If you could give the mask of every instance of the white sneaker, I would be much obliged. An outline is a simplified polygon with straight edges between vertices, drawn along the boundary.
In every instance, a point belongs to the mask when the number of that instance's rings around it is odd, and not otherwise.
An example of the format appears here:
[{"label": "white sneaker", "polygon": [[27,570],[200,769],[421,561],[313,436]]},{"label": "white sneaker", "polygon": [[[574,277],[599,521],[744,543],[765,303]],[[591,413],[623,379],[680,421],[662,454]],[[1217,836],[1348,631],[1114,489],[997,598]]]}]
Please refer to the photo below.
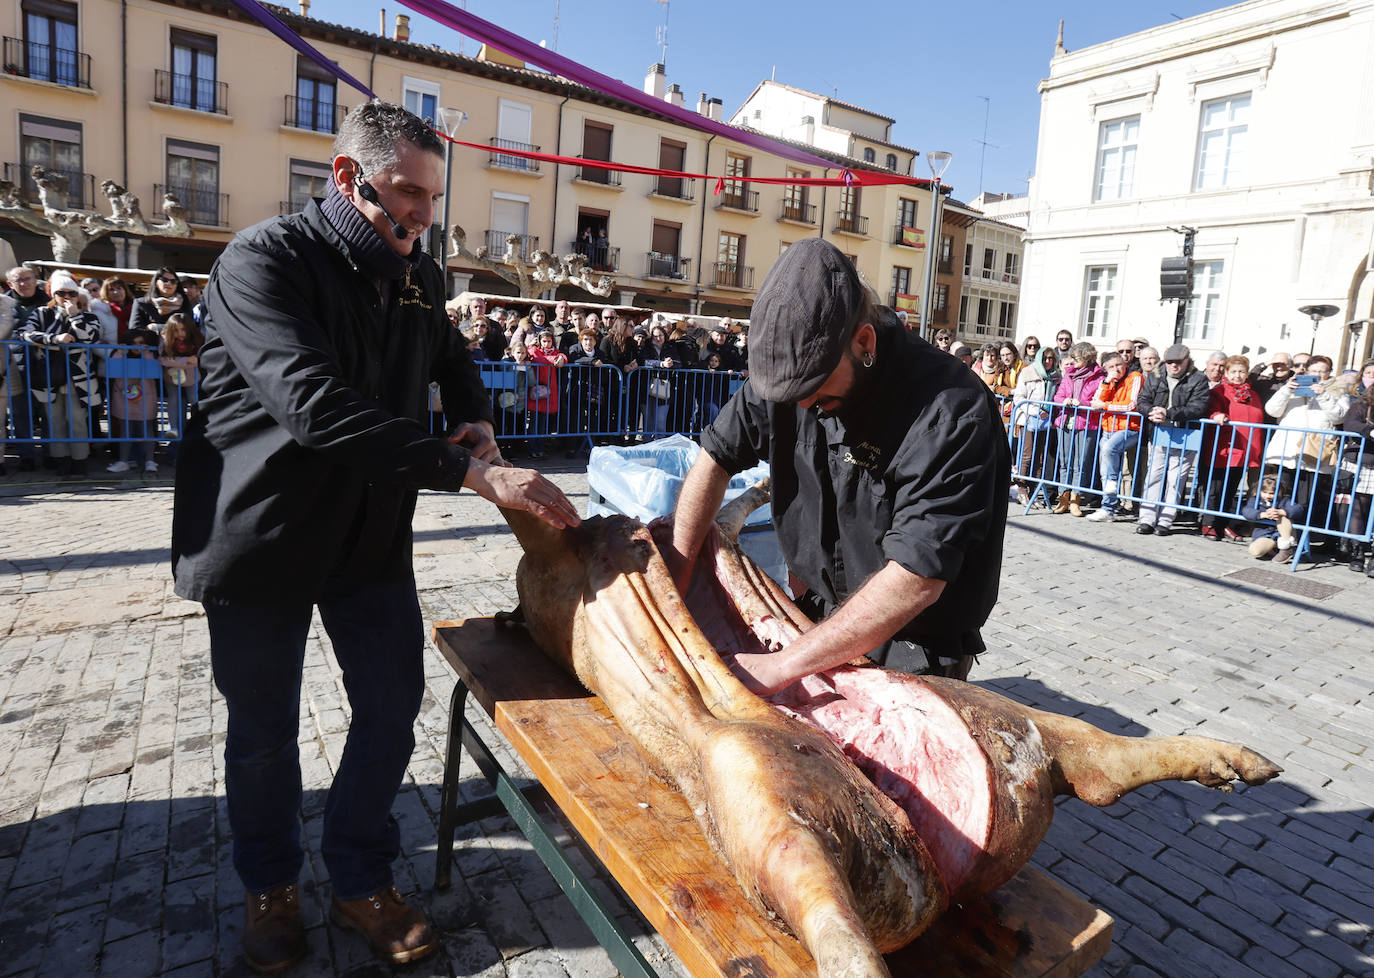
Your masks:
[{"label": "white sneaker", "polygon": [[144,465],[144,471],[148,473],[153,473],[157,472],[159,468],[158,463],[152,460],[147,460]]},{"label": "white sneaker", "polygon": [[113,473],[121,473],[129,471],[132,467],[126,461],[118,460],[106,466],[106,471]]},{"label": "white sneaker", "polygon": [[1113,520],[1115,514],[1111,511],[1104,508],[1096,511],[1087,517],[1087,521],[1098,522],[1109,522]]},{"label": "white sneaker", "polygon": [[1102,488],[1105,494],[1115,494],[1118,492],[1119,486],[1117,482],[1108,480],[1109,481],[1104,481]]}]

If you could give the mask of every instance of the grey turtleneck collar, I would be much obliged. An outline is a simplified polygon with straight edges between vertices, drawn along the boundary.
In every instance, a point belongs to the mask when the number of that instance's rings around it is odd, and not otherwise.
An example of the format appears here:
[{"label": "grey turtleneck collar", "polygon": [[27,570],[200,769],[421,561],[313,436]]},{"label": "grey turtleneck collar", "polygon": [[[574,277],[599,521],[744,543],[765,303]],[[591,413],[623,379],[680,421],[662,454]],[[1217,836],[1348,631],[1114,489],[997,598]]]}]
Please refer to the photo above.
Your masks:
[{"label": "grey turtleneck collar", "polygon": [[366,275],[375,280],[387,281],[399,279],[420,262],[423,256],[420,240],[416,240],[409,257],[400,255],[391,248],[357,207],[345,198],[331,181],[325,198],[320,206],[324,217],[346,243],[354,261]]}]

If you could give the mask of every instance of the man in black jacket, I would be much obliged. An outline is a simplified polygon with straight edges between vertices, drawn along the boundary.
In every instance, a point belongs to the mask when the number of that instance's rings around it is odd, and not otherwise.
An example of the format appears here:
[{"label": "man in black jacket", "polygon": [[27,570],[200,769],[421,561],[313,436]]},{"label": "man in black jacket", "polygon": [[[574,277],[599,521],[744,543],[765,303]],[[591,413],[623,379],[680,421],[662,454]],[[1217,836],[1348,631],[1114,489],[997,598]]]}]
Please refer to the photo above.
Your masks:
[{"label": "man in black jacket", "polygon": [[[503,506],[535,512],[557,528],[579,522],[562,492],[535,472],[506,467],[493,440],[491,406],[461,336],[445,318],[443,273],[419,248],[444,187],[442,146],[426,125],[398,106],[375,102],[356,107],[339,128],[328,195],[300,213],[273,219],[239,233],[216,263],[209,280],[199,403],[183,443],[176,480],[172,557],[177,593],[205,604],[215,682],[228,703],[225,770],[235,867],[248,890],[243,940],[245,956],[255,971],[280,972],[307,953],[296,882],[302,862],[297,735],[304,652],[316,606],[340,666],[352,713],[349,733],[325,807],[321,852],[331,880],[333,921],[362,932],[379,955],[400,964],[431,952],[436,940],[422,912],[406,904],[393,884],[391,863],[399,853],[399,830],[389,810],[413,751],[413,725],[423,693],[423,625],[413,576],[411,523],[418,488],[457,491],[464,486]],[[427,384],[440,385],[450,436],[434,436],[425,427]]]},{"label": "man in black jacket", "polygon": [[1152,428],[1144,440],[1152,445],[1136,533],[1168,536],[1177,511],[1175,506],[1188,482],[1199,452],[1183,429],[1188,423],[1201,419],[1206,412],[1210,391],[1207,376],[1192,365],[1189,348],[1182,344],[1174,344],[1164,351],[1165,375],[1147,375],[1137,399],[1137,408]]}]

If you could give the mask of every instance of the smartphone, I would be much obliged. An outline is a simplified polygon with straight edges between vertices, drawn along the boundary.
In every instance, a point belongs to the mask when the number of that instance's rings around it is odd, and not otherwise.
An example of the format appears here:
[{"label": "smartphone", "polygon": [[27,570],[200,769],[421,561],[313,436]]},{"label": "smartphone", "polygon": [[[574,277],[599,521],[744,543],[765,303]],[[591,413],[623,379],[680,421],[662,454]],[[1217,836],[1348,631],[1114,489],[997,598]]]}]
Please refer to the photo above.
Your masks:
[{"label": "smartphone", "polygon": [[1293,396],[1304,397],[1312,397],[1315,393],[1313,389],[1318,383],[1318,379],[1315,375],[1309,374],[1296,375],[1294,379],[1297,385],[1297,389],[1293,392]]}]

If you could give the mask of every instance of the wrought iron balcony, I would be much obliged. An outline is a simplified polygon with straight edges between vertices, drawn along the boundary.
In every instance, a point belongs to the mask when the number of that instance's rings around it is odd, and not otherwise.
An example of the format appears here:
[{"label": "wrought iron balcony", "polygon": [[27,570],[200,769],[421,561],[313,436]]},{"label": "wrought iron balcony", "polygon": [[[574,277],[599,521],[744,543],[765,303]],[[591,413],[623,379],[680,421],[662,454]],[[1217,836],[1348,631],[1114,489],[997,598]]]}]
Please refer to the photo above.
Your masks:
[{"label": "wrought iron balcony", "polygon": [[678,280],[684,280],[689,277],[691,259],[678,256],[649,251],[647,255],[647,276],[655,278],[666,278]]},{"label": "wrought iron balcony", "polygon": [[154,102],[203,112],[228,115],[228,83],[191,75],[180,74],[161,69],[155,69],[155,87]]},{"label": "wrought iron balcony", "polygon": [[489,144],[492,148],[489,158],[489,166],[529,173],[539,173],[541,161],[499,151],[502,150],[514,150],[522,152],[540,152],[540,146],[494,137],[489,139]]},{"label": "wrought iron balcony", "polygon": [[816,205],[784,198],[780,202],[778,220],[810,225],[815,226],[817,210]]},{"label": "wrought iron balcony", "polygon": [[945,258],[937,260],[937,273],[949,275],[953,273],[953,263],[952,258]]},{"label": "wrought iron balcony", "polygon": [[836,211],[834,229],[838,232],[860,235],[868,235],[868,218],[844,210]]},{"label": "wrought iron balcony", "polygon": [[759,193],[737,186],[733,186],[727,181],[722,192],[718,197],[716,203],[716,208],[727,208],[754,213],[759,212]]},{"label": "wrought iron balcony", "polygon": [[[576,178],[583,182],[618,188],[622,186],[622,173],[617,170],[611,170],[593,166],[583,166],[578,169]],[[582,159],[588,159],[585,157],[578,157]]]},{"label": "wrought iron balcony", "polygon": [[300,212],[304,210],[313,199],[308,196],[300,196],[298,197],[293,197],[288,201],[283,201],[279,202],[279,214],[284,215]]},{"label": "wrought iron balcony", "polygon": [[714,268],[713,286],[741,289],[753,289],[754,267],[727,262],[715,262]]},{"label": "wrought iron balcony", "polygon": [[284,126],[323,133],[336,134],[348,110],[347,107],[330,102],[287,95],[285,99],[285,111]]},{"label": "wrought iron balcony", "polygon": [[588,268],[598,271],[605,271],[614,272],[619,270],[620,262],[620,248],[610,246],[594,241],[590,244],[584,241],[574,241],[570,246],[570,251],[588,257]]},{"label": "wrought iron balcony", "polygon": [[650,193],[658,196],[687,201],[695,200],[695,180],[678,177],[670,177],[658,176]]},{"label": "wrought iron balcony", "polygon": [[91,57],[81,52],[50,45],[31,42],[21,38],[5,37],[3,44],[3,71],[7,74],[70,87],[90,88],[90,77]]},{"label": "wrought iron balcony", "polygon": [[[72,209],[92,209],[95,205],[95,187],[93,175],[79,171],[45,167],[49,172],[63,177],[68,181],[66,207]],[[28,205],[37,206],[41,204],[38,188],[32,176],[32,166],[7,162],[4,166],[4,178],[20,188],[21,199]]]},{"label": "wrought iron balcony", "polygon": [[155,217],[166,217],[163,202],[164,193],[170,192],[188,212],[187,219],[189,223],[218,227],[228,227],[228,209],[229,195],[185,185],[154,185],[153,202],[153,213]]},{"label": "wrought iron balcony", "polygon": [[[488,256],[498,260],[506,254],[508,244],[513,244],[515,259],[522,261],[527,261],[531,253],[539,248],[539,236],[495,229],[488,229],[486,233],[486,246]],[[512,237],[517,240],[511,242]]]}]

